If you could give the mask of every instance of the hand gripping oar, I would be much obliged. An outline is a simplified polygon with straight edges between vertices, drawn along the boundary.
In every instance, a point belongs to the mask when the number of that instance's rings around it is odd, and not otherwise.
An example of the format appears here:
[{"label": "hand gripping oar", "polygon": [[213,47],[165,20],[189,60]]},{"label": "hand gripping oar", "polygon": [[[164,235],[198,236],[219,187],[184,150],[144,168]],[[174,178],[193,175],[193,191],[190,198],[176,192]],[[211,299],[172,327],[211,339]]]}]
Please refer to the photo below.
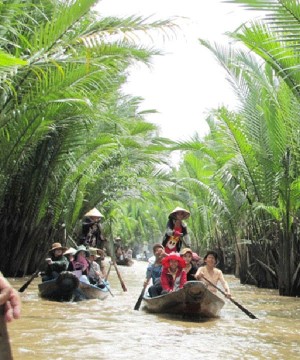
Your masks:
[{"label": "hand gripping oar", "polygon": [[106,280],[101,278],[100,276],[99,278],[101,282],[100,285],[103,284],[108,291],[111,295],[113,298],[114,296],[106,282]]},{"label": "hand gripping oar", "polygon": [[201,277],[208,283],[219,291],[233,303],[241,310],[252,319],[258,319],[257,317],[244,307],[236,301],[233,299],[229,297],[227,297],[225,292],[215,285],[205,277],[203,276]]}]

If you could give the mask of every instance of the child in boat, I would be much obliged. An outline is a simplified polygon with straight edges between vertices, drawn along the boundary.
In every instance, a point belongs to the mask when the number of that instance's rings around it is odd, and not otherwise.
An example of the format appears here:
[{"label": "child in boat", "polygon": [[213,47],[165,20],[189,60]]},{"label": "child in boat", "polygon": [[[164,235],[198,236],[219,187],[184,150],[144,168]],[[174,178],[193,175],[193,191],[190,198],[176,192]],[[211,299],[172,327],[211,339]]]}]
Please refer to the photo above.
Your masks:
[{"label": "child in boat", "polygon": [[195,275],[197,271],[197,267],[194,265],[192,261],[193,257],[193,253],[191,249],[189,248],[185,248],[181,251],[181,255],[182,257],[185,261],[186,265],[184,269],[187,275],[187,281],[195,281]]},{"label": "child in boat", "polygon": [[152,280],[152,284],[153,285],[148,288],[148,292],[150,297],[155,297],[160,295],[162,291],[161,280],[160,280],[162,269],[162,260],[166,255],[164,248],[161,244],[158,243],[153,246],[154,261],[150,263],[149,264],[146,271],[146,279],[144,280],[144,284],[145,288],[149,283],[151,278]]},{"label": "child in boat", "polygon": [[68,248],[64,247],[59,243],[54,243],[53,242],[52,247],[49,251],[50,257],[46,258],[47,266],[45,271],[45,275],[41,278],[43,282],[57,278],[61,272],[66,271],[69,263],[67,259],[63,254],[67,249]]},{"label": "child in boat", "polygon": [[204,258],[205,265],[200,267],[197,271],[194,277],[198,280],[203,280],[204,282],[208,284],[208,288],[211,292],[216,293],[217,289],[212,286],[207,282],[205,281],[205,277],[207,279],[216,286],[217,286],[218,282],[220,281],[224,289],[224,291],[226,295],[226,297],[230,298],[231,296],[229,287],[227,283],[224,278],[223,274],[221,270],[216,268],[218,257],[217,253],[214,251],[208,251]]},{"label": "child in boat", "polygon": [[186,273],[184,269],[186,264],[183,258],[177,253],[171,253],[162,260],[162,265],[163,267],[161,275],[162,294],[171,292],[176,291],[182,288],[187,281]]},{"label": "child in boat", "polygon": [[89,269],[90,265],[87,259],[88,255],[89,257],[89,253],[88,251],[84,245],[80,245],[77,249],[75,254],[74,255],[74,260],[69,263],[68,271],[70,271],[74,273],[79,279],[81,281],[89,284],[90,283],[87,276],[89,272]]},{"label": "child in boat", "polygon": [[162,244],[164,247],[167,254],[174,252],[180,252],[181,247],[183,242],[186,247],[190,247],[190,241],[188,233],[187,226],[183,220],[187,219],[190,215],[189,211],[181,208],[177,206],[169,215],[166,232]]}]

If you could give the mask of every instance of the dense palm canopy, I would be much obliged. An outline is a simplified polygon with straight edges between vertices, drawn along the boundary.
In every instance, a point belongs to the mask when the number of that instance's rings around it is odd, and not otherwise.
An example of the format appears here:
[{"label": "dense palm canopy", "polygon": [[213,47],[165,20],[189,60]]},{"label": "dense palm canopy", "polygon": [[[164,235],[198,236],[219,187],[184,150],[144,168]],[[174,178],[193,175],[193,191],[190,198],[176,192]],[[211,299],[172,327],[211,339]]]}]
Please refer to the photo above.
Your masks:
[{"label": "dense palm canopy", "polygon": [[211,112],[208,122],[210,126],[210,134],[203,140],[196,139],[180,144],[179,148],[188,151],[183,165],[188,173],[189,193],[193,193],[206,209],[208,222],[200,221],[207,226],[202,229],[201,239],[211,238],[210,243],[230,253],[233,245],[236,256],[237,272],[243,282],[250,282],[259,286],[278,287],[281,295],[295,295],[300,293],[300,278],[299,265],[300,257],[298,233],[299,203],[299,109],[299,36],[299,5],[297,1],[258,1],[229,1],[243,4],[250,9],[261,9],[265,17],[260,21],[245,24],[229,36],[247,46],[252,51],[236,46],[225,47],[202,40],[201,44],[213,53],[227,72],[229,80],[236,92],[240,107],[234,112],[222,108]]},{"label": "dense palm canopy", "polygon": [[[160,52],[135,44],[140,32],[158,31],[173,32],[171,21],[148,22],[140,17],[116,18],[101,18],[94,8],[98,1],[17,1],[3,1],[0,5],[0,108],[0,177],[0,192],[1,270],[10,276],[35,270],[53,240],[76,242],[80,229],[80,220],[86,211],[97,205],[104,214],[104,233],[110,239],[119,234],[130,245],[159,242],[162,238],[168,215],[175,206],[187,207],[192,215],[188,221],[193,249],[200,252],[214,248],[222,254],[220,265],[239,276],[242,282],[278,289],[281,295],[300,295],[299,186],[300,145],[299,58],[300,8],[297,0],[227,0],[249,9],[261,11],[262,19],[245,24],[228,36],[242,46],[213,44],[201,39],[200,44],[212,52],[226,71],[239,103],[235,111],[222,108],[212,110],[206,119],[211,131],[203,140],[196,136],[188,141],[176,143],[160,138],[156,126],[145,121],[146,111],[139,110],[141,99],[125,95],[121,90],[127,76],[129,66],[138,60],[149,65],[152,56]],[[182,150],[184,157],[178,168],[169,166],[167,154],[172,150]],[[67,227],[68,241],[65,237],[63,222]]]},{"label": "dense palm canopy", "polygon": [[120,90],[127,76],[127,69],[134,61],[141,61],[147,64],[157,51],[136,45],[125,38],[121,39],[117,34],[154,29],[169,29],[171,23],[164,21],[151,23],[138,17],[131,17],[124,19],[102,18],[91,8],[98,3],[94,0],[75,1],[3,1],[0,5],[1,56],[0,67],[0,140],[1,144],[0,165],[0,192],[1,270],[11,275],[24,272],[35,267],[40,257],[44,256],[53,240],[63,241],[60,232],[60,224],[65,223],[69,234],[76,230],[76,224],[86,210],[98,204],[104,204],[126,196],[132,188],[139,192],[139,175],[163,160],[162,150],[166,150],[167,142],[157,136],[157,130],[155,126],[146,122],[139,108],[140,99],[127,97]]}]

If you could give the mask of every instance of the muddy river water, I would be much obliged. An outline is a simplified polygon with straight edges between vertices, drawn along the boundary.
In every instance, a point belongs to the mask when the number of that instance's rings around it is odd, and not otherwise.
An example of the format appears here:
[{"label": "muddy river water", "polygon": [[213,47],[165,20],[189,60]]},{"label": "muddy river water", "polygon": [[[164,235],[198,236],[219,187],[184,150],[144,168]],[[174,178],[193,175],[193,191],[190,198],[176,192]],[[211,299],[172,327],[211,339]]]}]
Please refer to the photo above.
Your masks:
[{"label": "muddy river water", "polygon": [[[40,279],[35,279],[22,295],[22,318],[8,325],[8,329],[14,360],[32,360],[36,359],[67,360],[81,359],[86,360],[113,360],[124,359],[149,360],[160,359],[164,360],[215,359],[288,359],[300,359],[300,298],[279,297],[277,290],[258,289],[252,286],[243,286],[234,276],[225,276],[228,282],[235,300],[257,316],[258,320],[251,319],[228,299],[219,318],[206,321],[188,321],[179,317],[149,314],[144,311],[142,305],[139,311],[132,310],[141,292],[147,263],[135,261],[132,267],[118,267],[128,291],[123,291],[116,273],[113,267],[109,275],[113,296],[109,295],[104,301],[93,300],[76,303],[57,303],[39,299],[37,287]],[[27,279],[9,279],[17,290]]]}]

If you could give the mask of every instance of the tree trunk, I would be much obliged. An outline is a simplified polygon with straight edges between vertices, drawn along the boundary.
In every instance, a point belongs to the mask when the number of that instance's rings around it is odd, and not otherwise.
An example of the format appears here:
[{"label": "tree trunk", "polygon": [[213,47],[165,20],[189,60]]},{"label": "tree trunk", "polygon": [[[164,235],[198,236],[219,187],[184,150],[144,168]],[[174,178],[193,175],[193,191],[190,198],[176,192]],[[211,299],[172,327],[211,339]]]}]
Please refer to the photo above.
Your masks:
[{"label": "tree trunk", "polygon": [[289,233],[285,232],[281,230],[279,233],[279,267],[278,278],[279,294],[285,296],[292,296],[291,289],[291,281],[292,277],[291,270],[291,244],[289,236]]}]

